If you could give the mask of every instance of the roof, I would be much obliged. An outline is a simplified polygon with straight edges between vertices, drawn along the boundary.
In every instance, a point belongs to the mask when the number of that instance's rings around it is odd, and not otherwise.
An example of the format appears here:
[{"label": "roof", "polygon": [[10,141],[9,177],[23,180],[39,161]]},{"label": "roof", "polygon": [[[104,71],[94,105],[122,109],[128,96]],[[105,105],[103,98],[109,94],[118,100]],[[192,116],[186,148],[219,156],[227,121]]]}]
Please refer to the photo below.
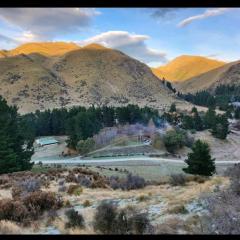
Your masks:
[{"label": "roof", "polygon": [[46,138],[41,138],[36,140],[36,143],[42,145],[44,145],[55,144],[59,142],[54,138],[52,137],[44,137]]}]

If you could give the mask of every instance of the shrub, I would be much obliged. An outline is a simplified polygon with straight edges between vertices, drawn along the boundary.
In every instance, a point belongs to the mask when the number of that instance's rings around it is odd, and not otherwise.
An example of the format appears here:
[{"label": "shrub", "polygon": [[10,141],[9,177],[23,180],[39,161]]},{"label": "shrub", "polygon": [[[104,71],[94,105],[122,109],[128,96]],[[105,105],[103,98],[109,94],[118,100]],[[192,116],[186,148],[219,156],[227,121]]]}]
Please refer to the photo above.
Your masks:
[{"label": "shrub", "polygon": [[178,149],[182,147],[183,147],[184,143],[184,134],[180,131],[172,130],[168,130],[170,131],[167,131],[163,139],[166,149],[171,153],[173,153]]},{"label": "shrub", "polygon": [[84,225],[84,220],[83,216],[73,209],[70,209],[65,212],[67,213],[65,213],[68,219],[68,222],[66,224],[66,228],[73,228],[78,227],[83,228],[85,224]]},{"label": "shrub", "polygon": [[122,188],[125,189],[129,190],[132,189],[137,189],[144,188],[146,185],[145,179],[141,177],[132,175],[133,174],[128,174],[126,181],[123,185]]},{"label": "shrub", "polygon": [[77,178],[78,183],[82,186],[87,187],[91,187],[92,186],[92,182],[91,181],[88,177],[81,175],[80,174]]},{"label": "shrub", "polygon": [[71,204],[69,200],[66,200],[64,203],[64,207],[71,207]]},{"label": "shrub", "polygon": [[153,140],[153,144],[152,144],[155,149],[157,149],[162,150],[164,146],[164,144],[163,140],[159,134],[156,134]]},{"label": "shrub", "polygon": [[36,191],[39,191],[41,186],[41,181],[38,179],[31,178],[26,180],[25,180],[15,184],[12,189],[12,197],[15,199],[23,196]]},{"label": "shrub", "polygon": [[34,192],[25,197],[23,200],[24,205],[28,208],[29,211],[33,211],[33,215],[34,213],[36,217],[42,214],[44,212],[42,211],[53,209],[60,209],[58,208],[62,207],[63,203],[62,199],[51,192],[47,192],[37,191],[38,192]]},{"label": "shrub", "polygon": [[188,211],[185,207],[184,205],[178,205],[168,210],[168,213],[173,214],[184,214],[188,213]]},{"label": "shrub", "polygon": [[141,201],[145,201],[149,198],[148,197],[144,195],[140,195],[138,198],[138,201],[143,202]]},{"label": "shrub", "polygon": [[71,195],[75,195],[79,196],[82,192],[83,191],[81,187],[82,186],[76,185],[69,185],[69,187],[67,193]]},{"label": "shrub", "polygon": [[170,177],[170,184],[173,186],[184,186],[186,183],[186,176],[182,174],[172,174]]},{"label": "shrub", "polygon": [[89,200],[85,200],[83,204],[84,207],[88,207],[92,205],[91,204]]},{"label": "shrub", "polygon": [[57,211],[54,209],[50,209],[48,212],[48,217],[51,221],[55,220],[58,216]]},{"label": "shrub", "polygon": [[72,172],[71,172],[66,176],[65,180],[66,178],[66,181],[70,183],[71,182],[77,183],[77,179],[74,173]]},{"label": "shrub", "polygon": [[58,191],[59,192],[66,192],[67,187],[64,185],[63,186],[59,186]]},{"label": "shrub", "polygon": [[88,153],[94,149],[95,145],[95,140],[94,142],[93,138],[88,138],[85,140],[80,140],[77,144],[77,149],[80,154],[84,155]]},{"label": "shrub", "polygon": [[187,175],[186,178],[187,183],[188,182],[193,181],[199,183],[204,183],[208,178],[209,177],[198,175]]},{"label": "shrub", "polygon": [[123,190],[139,189],[145,187],[146,185],[145,179],[141,177],[132,175],[133,174],[128,174],[126,178],[120,179],[119,177],[115,176],[111,176],[109,179],[109,184],[111,188],[116,189],[120,188]]},{"label": "shrub", "polygon": [[29,214],[28,210],[24,204],[22,202],[18,201],[14,201],[10,199],[5,199],[0,201],[0,220],[8,220],[17,222],[21,222],[25,221],[30,217]]},{"label": "shrub", "polygon": [[130,221],[130,224],[132,231],[133,234],[145,234],[143,233],[147,232],[148,228],[150,228],[150,222],[146,213],[140,213],[132,216],[129,221]]},{"label": "shrub", "polygon": [[58,186],[63,186],[65,183],[65,179],[60,179],[58,183],[60,185]]},{"label": "shrub", "polygon": [[108,202],[102,201],[98,207],[97,207],[95,216],[94,217],[94,223],[93,221],[94,230],[101,233],[106,234],[110,234],[115,232],[115,221],[117,214],[117,210],[115,206],[110,202]]},{"label": "shrub", "polygon": [[225,234],[240,234],[240,215],[239,196],[228,190],[229,191],[224,191],[217,194],[214,194],[205,198],[205,205],[209,213],[208,217],[204,220],[206,223],[204,229],[203,228],[204,233]]},{"label": "shrub", "polygon": [[0,223],[0,234],[20,234],[22,233],[22,229],[17,225],[13,222],[6,220],[8,221],[4,220],[1,220]]}]

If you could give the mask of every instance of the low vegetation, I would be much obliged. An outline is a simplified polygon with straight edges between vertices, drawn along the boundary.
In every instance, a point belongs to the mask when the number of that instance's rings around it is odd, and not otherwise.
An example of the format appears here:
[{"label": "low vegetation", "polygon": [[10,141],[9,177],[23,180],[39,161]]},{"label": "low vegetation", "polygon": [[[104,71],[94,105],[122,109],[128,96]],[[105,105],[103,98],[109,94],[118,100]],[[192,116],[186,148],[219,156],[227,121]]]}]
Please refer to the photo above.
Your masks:
[{"label": "low vegetation", "polygon": [[137,213],[132,209],[127,208],[120,210],[110,202],[103,202],[96,208],[96,213],[94,217],[94,229],[98,232],[104,234],[138,234],[151,233],[152,227],[148,218],[147,214],[143,213]]}]

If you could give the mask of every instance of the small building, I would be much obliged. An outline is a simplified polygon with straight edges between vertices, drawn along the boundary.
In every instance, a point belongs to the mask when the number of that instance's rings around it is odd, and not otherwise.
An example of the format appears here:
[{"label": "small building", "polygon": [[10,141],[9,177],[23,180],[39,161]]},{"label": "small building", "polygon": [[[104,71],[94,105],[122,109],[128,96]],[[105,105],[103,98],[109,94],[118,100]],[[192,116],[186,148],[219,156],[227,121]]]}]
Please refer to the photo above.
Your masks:
[{"label": "small building", "polygon": [[42,147],[43,146],[55,144],[57,144],[60,142],[55,139],[56,138],[50,137],[45,137],[43,138],[37,139],[36,141],[37,145]]}]

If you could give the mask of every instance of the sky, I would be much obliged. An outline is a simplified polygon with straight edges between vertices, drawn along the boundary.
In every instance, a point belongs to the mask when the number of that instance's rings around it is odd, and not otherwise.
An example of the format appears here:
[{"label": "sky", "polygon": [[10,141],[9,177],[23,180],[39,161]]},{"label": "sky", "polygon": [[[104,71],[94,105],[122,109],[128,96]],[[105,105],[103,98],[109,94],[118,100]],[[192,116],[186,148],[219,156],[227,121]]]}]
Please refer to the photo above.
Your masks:
[{"label": "sky", "polygon": [[181,55],[199,55],[228,62],[240,59],[240,8],[0,8],[0,49],[4,49],[8,50],[27,42],[56,41],[61,41],[74,42],[82,46],[91,43],[98,43],[111,48],[117,49],[153,67],[161,66]]}]

